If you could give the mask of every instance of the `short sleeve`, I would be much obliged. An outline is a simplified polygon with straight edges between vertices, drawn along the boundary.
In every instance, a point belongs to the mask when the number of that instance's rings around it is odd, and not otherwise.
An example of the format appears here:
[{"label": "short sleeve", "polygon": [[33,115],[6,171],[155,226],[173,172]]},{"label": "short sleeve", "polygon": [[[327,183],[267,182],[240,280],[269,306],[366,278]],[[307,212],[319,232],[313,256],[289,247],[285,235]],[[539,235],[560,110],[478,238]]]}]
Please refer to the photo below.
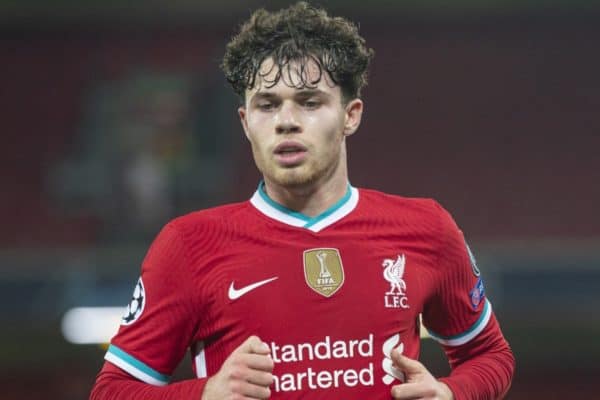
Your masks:
[{"label": "short sleeve", "polygon": [[444,345],[451,346],[457,346],[467,343],[477,336],[486,326],[492,314],[491,303],[486,299],[483,280],[473,255],[466,242],[462,233],[448,212],[439,206],[440,211],[439,248],[437,259],[436,272],[437,281],[435,293],[425,306],[423,314],[423,322],[432,338]]},{"label": "short sleeve", "polygon": [[190,279],[184,244],[180,234],[172,222],[163,228],[151,246],[143,262],[141,276],[135,286],[132,298],[126,309],[118,332],[112,340],[106,355],[105,359],[140,380],[153,385],[163,385],[168,383],[171,374],[183,357],[193,338],[196,324],[196,320],[192,305]]}]

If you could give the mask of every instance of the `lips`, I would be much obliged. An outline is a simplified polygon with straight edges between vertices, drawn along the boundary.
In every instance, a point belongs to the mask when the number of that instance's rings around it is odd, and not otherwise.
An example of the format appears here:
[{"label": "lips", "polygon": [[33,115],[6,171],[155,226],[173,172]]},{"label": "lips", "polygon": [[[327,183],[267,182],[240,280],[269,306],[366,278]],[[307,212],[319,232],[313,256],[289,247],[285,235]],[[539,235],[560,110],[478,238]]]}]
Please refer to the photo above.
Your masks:
[{"label": "lips", "polygon": [[275,147],[274,151],[275,159],[283,166],[293,166],[298,164],[302,162],[305,158],[307,154],[307,148],[302,144],[298,142],[292,141],[284,141]]},{"label": "lips", "polygon": [[274,151],[276,154],[289,153],[305,151],[308,149],[305,146],[298,142],[292,141],[285,141],[276,146],[276,147]]}]

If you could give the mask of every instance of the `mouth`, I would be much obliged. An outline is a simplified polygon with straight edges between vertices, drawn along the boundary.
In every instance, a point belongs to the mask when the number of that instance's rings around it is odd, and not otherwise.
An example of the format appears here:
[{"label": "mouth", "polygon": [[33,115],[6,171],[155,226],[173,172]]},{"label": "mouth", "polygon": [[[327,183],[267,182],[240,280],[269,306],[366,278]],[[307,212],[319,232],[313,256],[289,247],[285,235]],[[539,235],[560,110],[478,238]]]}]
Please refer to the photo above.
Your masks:
[{"label": "mouth", "polygon": [[300,143],[293,141],[285,141],[276,146],[273,152],[275,157],[276,161],[283,166],[286,167],[294,166],[299,164],[306,158],[308,149]]}]

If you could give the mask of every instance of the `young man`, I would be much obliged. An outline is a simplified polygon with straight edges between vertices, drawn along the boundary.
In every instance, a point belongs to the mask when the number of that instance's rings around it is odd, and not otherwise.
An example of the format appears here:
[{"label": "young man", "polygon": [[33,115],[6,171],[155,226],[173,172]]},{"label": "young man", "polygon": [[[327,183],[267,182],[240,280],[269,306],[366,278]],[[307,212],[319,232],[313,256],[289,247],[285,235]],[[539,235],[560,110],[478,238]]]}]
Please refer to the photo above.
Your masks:
[{"label": "young man", "polygon": [[[265,178],[249,201],[197,212],[174,220],[162,230],[148,252],[130,307],[106,354],[106,361],[93,389],[91,399],[394,399],[493,399],[502,397],[510,386],[515,362],[484,293],[480,274],[461,233],[448,213],[432,200],[404,198],[350,186],[346,166],[346,138],[358,130],[364,105],[359,96],[372,55],[352,23],[301,3],[275,13],[257,11],[228,46],[222,68],[243,102],[238,112],[257,166]],[[435,379],[419,361],[419,314],[433,337],[442,344],[453,369],[449,377]],[[197,379],[167,385],[169,376],[189,348]]]}]

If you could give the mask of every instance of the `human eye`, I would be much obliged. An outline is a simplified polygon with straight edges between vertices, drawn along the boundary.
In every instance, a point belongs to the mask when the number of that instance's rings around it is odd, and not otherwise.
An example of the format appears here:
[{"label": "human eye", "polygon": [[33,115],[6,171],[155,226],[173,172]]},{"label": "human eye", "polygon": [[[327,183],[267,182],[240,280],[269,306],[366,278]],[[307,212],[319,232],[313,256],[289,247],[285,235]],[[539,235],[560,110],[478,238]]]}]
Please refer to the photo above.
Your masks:
[{"label": "human eye", "polygon": [[317,99],[311,98],[312,99],[308,99],[303,102],[303,106],[308,109],[316,109],[320,107],[322,103]]},{"label": "human eye", "polygon": [[270,111],[274,109],[275,108],[275,104],[273,101],[263,100],[259,102],[256,105],[259,110],[266,111]]}]

